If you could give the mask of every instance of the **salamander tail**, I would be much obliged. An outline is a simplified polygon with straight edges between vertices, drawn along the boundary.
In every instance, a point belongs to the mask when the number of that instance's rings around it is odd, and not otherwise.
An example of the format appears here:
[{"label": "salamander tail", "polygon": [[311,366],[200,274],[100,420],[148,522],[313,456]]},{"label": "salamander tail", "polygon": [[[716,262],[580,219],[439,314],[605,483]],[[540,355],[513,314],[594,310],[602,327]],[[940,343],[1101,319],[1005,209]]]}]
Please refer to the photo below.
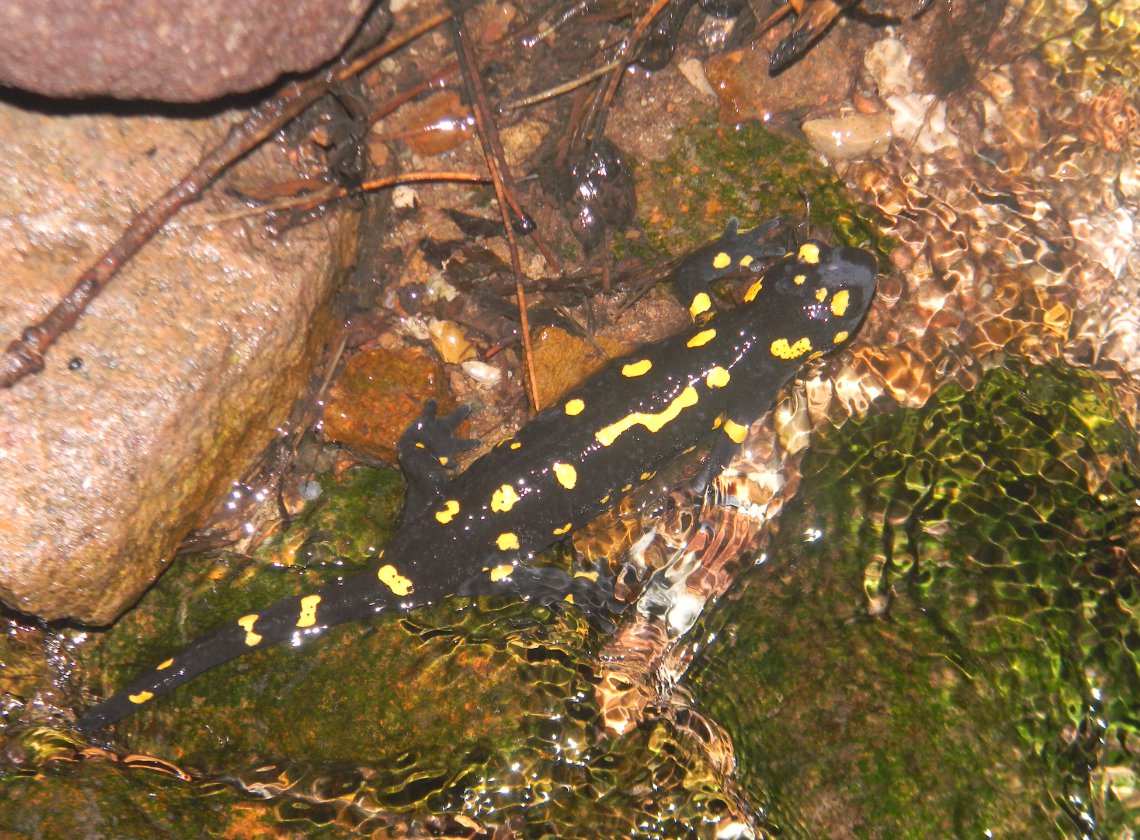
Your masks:
[{"label": "salamander tail", "polygon": [[369,617],[386,609],[411,606],[398,596],[398,586],[378,586],[376,573],[370,572],[325,586],[314,593],[280,601],[265,610],[240,617],[188,646],[179,653],[140,675],[124,689],[83,713],[75,724],[83,731],[97,730],[116,722],[157,698],[169,693],[207,670],[256,649],[290,639],[300,640],[320,633],[328,627]]}]

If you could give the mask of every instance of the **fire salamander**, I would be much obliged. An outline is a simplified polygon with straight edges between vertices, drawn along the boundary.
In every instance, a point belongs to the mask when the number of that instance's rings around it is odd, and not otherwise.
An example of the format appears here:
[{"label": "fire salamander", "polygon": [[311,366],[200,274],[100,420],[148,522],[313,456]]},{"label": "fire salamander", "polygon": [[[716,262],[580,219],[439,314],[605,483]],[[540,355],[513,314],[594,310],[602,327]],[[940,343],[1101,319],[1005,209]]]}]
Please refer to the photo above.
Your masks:
[{"label": "fire salamander", "polygon": [[438,418],[431,403],[402,436],[398,453],[409,484],[402,526],[368,571],[235,619],[142,675],[122,691],[87,711],[78,721],[79,728],[92,731],[112,723],[215,666],[257,648],[289,639],[296,643],[331,626],[394,609],[405,610],[456,594],[510,593],[545,602],[568,600],[589,612],[603,583],[521,563],[605,511],[684,451],[712,440],[699,483],[717,476],[745,440],[750,424],[771,406],[779,390],[808,362],[847,344],[861,324],[875,293],[876,263],[865,251],[809,241],[753,277],[741,306],[715,313],[707,290],[708,282],[749,267],[767,228],[739,234],[734,221],[722,237],[691,255],[679,268],[676,284],[689,295],[693,328],[621,358],[532,419],[515,437],[502,441],[460,475],[449,479],[442,464],[471,443],[452,437],[462,412]]}]

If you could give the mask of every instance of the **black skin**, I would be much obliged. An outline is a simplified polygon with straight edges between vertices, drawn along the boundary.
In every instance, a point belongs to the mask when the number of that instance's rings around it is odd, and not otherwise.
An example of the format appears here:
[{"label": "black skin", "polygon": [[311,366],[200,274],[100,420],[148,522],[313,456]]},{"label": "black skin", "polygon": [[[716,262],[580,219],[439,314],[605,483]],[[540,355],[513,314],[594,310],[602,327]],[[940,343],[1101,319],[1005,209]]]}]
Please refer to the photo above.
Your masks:
[{"label": "black skin", "polygon": [[[103,728],[217,665],[268,644],[320,634],[327,627],[438,601],[450,595],[509,594],[543,603],[570,601],[602,624],[613,607],[610,581],[526,566],[525,560],[601,514],[691,446],[712,443],[696,485],[699,492],[736,454],[747,427],[770,407],[781,389],[810,360],[850,342],[875,296],[876,263],[867,252],[809,242],[759,274],[749,278],[753,299],[727,313],[690,307],[698,323],[682,333],[617,360],[532,420],[513,438],[502,442],[451,480],[444,469],[457,451],[471,445],[452,436],[464,412],[438,418],[431,402],[401,438],[398,452],[409,483],[402,526],[368,571],[228,623],[84,713],[76,724],[85,731]],[[771,228],[740,234],[734,221],[720,239],[696,251],[677,271],[678,286],[698,299],[710,281],[729,273],[739,274],[753,247],[759,252]]]}]

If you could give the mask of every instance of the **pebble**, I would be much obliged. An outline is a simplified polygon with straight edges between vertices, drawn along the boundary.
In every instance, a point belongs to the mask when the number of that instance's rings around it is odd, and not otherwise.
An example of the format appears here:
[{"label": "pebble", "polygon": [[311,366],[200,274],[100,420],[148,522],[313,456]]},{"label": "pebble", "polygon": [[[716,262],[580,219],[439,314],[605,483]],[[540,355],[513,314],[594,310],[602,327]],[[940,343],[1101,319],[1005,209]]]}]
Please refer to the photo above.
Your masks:
[{"label": "pebble", "polygon": [[432,344],[445,364],[458,364],[475,357],[476,353],[475,349],[467,340],[461,328],[455,322],[433,319],[429,322],[428,331]]},{"label": "pebble", "polygon": [[865,114],[853,113],[843,117],[807,120],[801,127],[810,145],[831,160],[865,159],[882,157],[889,148],[892,137],[892,125],[890,116],[884,113]]}]

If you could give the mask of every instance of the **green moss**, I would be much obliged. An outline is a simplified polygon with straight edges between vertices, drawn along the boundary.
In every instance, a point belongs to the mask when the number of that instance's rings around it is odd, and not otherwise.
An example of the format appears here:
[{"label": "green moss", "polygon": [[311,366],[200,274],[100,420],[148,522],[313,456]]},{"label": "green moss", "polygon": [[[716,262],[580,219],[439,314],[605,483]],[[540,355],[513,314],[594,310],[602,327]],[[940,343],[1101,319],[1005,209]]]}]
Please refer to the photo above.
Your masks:
[{"label": "green moss", "polygon": [[702,123],[680,130],[666,158],[660,163],[639,165],[636,170],[640,213],[646,235],[644,239],[619,241],[618,256],[632,252],[643,257],[682,254],[721,234],[729,217],[739,217],[745,230],[779,215],[792,220],[804,219],[810,202],[812,235],[820,231],[837,243],[869,248],[878,255],[883,266],[894,243],[878,232],[877,217],[872,209],[855,203],[842,183],[806,145],[775,134],[752,122],[733,127]]},{"label": "green moss", "polygon": [[307,565],[318,563],[357,562],[372,555],[387,542],[398,520],[403,502],[403,482],[398,470],[356,467],[335,478],[330,475],[321,476],[322,495],[311,503],[279,533],[264,542],[254,554],[258,559],[281,563]]}]

